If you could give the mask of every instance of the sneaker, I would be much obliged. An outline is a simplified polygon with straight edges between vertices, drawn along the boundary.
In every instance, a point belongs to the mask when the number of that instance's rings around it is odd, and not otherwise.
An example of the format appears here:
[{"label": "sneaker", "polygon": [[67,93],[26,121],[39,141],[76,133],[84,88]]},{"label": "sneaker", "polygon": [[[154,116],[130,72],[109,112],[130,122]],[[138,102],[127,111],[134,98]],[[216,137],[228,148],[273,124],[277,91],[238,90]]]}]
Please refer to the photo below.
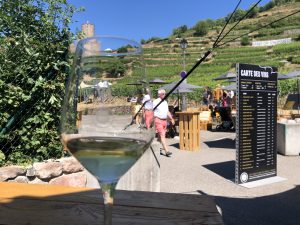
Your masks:
[{"label": "sneaker", "polygon": [[167,152],[166,155],[168,157],[170,157],[172,154],[172,152]]}]

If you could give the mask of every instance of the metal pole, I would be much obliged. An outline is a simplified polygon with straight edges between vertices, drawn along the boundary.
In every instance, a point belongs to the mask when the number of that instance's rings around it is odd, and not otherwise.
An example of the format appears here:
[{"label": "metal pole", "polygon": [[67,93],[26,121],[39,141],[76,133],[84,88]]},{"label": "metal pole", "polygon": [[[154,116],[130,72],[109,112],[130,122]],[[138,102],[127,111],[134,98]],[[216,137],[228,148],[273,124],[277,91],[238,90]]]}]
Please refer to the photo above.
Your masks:
[{"label": "metal pole", "polygon": [[298,88],[298,114],[299,116],[300,106],[300,83],[299,85],[300,80],[298,76],[297,82],[298,80],[297,84]]},{"label": "metal pole", "polygon": [[185,49],[183,49],[183,70],[185,71],[186,70],[185,59]]},{"label": "metal pole", "polygon": [[[187,109],[186,100],[186,93],[182,93],[182,106],[181,110],[184,111],[188,110]],[[185,71],[186,66],[185,63],[185,48],[183,48],[183,70]],[[187,83],[187,81],[185,78],[184,83]]]}]

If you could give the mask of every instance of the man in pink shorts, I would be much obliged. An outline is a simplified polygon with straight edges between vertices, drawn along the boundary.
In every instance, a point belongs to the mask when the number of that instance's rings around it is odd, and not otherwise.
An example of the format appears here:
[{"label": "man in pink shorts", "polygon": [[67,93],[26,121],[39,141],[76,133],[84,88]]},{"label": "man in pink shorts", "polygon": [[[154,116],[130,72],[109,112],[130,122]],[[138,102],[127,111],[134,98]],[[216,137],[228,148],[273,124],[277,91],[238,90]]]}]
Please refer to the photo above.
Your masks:
[{"label": "man in pink shorts", "polygon": [[[156,129],[156,131],[158,134],[159,140],[161,143],[165,152],[165,156],[170,157],[171,153],[168,149],[165,136],[167,128],[167,119],[169,118],[174,126],[174,120],[168,108],[168,103],[164,100],[162,103],[161,101],[165,96],[166,92],[162,89],[160,89],[159,91],[158,89],[158,94],[159,98],[155,99],[153,103],[153,107],[157,109],[154,110],[154,121]],[[162,151],[161,151],[160,155],[163,155]],[[158,104],[161,102],[160,106]]]}]

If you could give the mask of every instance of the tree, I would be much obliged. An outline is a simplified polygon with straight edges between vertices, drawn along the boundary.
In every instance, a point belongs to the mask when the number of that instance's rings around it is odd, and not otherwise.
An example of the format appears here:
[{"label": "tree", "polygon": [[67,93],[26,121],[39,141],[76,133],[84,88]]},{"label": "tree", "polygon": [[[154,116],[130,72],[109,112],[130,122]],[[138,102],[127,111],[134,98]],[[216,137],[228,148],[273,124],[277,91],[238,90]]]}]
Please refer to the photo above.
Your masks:
[{"label": "tree", "polygon": [[123,62],[122,63],[120,59],[116,59],[115,61],[111,62],[110,63],[106,65],[106,69],[104,70],[108,71],[109,74],[106,74],[110,77],[118,77],[120,74],[120,76],[124,76],[124,74],[126,70],[126,66]]},{"label": "tree", "polygon": [[145,39],[141,39],[140,43],[142,44],[146,44],[146,40]]},{"label": "tree", "polygon": [[275,7],[275,5],[274,1],[271,1],[269,2],[265,5],[259,8],[259,12],[263,12],[271,9],[274,7]]},{"label": "tree", "polygon": [[[246,14],[246,11],[239,8],[238,8],[232,16],[231,19],[230,23],[238,21]],[[231,15],[232,14],[229,14],[225,17],[225,18],[226,23],[229,19]]]},{"label": "tree", "polygon": [[181,26],[172,30],[174,31],[172,32],[174,36],[178,37],[182,37],[182,34],[186,32],[188,29],[189,28],[185,25],[183,25]]},{"label": "tree", "polygon": [[216,24],[216,22],[215,21],[211,19],[207,19],[206,21],[207,25],[209,28],[213,28]]},{"label": "tree", "polygon": [[[1,73],[0,80],[0,95],[3,96],[0,101],[0,152],[4,153],[6,163],[21,163],[46,159],[53,157],[58,157],[62,155],[62,150],[58,131],[60,116],[61,103],[65,87],[64,87],[69,67],[68,48],[71,42],[72,35],[69,30],[68,26],[71,21],[72,16],[77,10],[63,0],[2,0],[0,3],[0,62],[1,60],[0,69]],[[0,160],[0,165],[4,162]]]},{"label": "tree", "polygon": [[193,33],[197,36],[203,36],[207,34],[208,32],[208,26],[206,21],[201,21],[197,23],[194,27],[195,33]]},{"label": "tree", "polygon": [[[249,18],[253,18],[257,15],[259,11],[259,7],[257,6],[255,6],[249,13],[247,16]],[[247,10],[249,11],[254,5],[253,5]]]},{"label": "tree", "polygon": [[274,0],[275,5],[277,5],[277,6],[286,4],[287,2],[291,2],[294,0]]}]

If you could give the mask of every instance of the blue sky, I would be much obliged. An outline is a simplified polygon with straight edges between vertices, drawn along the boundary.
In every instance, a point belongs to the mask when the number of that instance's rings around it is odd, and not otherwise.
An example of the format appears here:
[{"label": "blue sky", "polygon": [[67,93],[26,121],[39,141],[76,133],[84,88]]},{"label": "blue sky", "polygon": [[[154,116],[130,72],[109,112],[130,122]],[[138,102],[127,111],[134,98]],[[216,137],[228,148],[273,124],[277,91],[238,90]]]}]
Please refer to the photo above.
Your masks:
[{"label": "blue sky", "polygon": [[[146,40],[152,37],[156,37],[165,38],[172,34],[173,29],[186,24],[189,28],[195,25],[198,21],[208,19],[216,19],[224,17],[233,11],[239,0],[184,0],[180,1],[176,0],[154,0],[150,1],[142,0],[68,0],[69,3],[78,7],[81,6],[85,8],[85,12],[75,14],[74,18],[74,22],[71,26],[71,29],[74,33],[77,27],[81,31],[81,25],[87,21],[95,25],[95,35],[113,35],[126,37],[138,41],[142,39]],[[255,4],[257,0],[242,0],[240,7],[242,9],[249,9],[251,5]],[[258,5],[263,6],[271,0],[264,0]]]}]

